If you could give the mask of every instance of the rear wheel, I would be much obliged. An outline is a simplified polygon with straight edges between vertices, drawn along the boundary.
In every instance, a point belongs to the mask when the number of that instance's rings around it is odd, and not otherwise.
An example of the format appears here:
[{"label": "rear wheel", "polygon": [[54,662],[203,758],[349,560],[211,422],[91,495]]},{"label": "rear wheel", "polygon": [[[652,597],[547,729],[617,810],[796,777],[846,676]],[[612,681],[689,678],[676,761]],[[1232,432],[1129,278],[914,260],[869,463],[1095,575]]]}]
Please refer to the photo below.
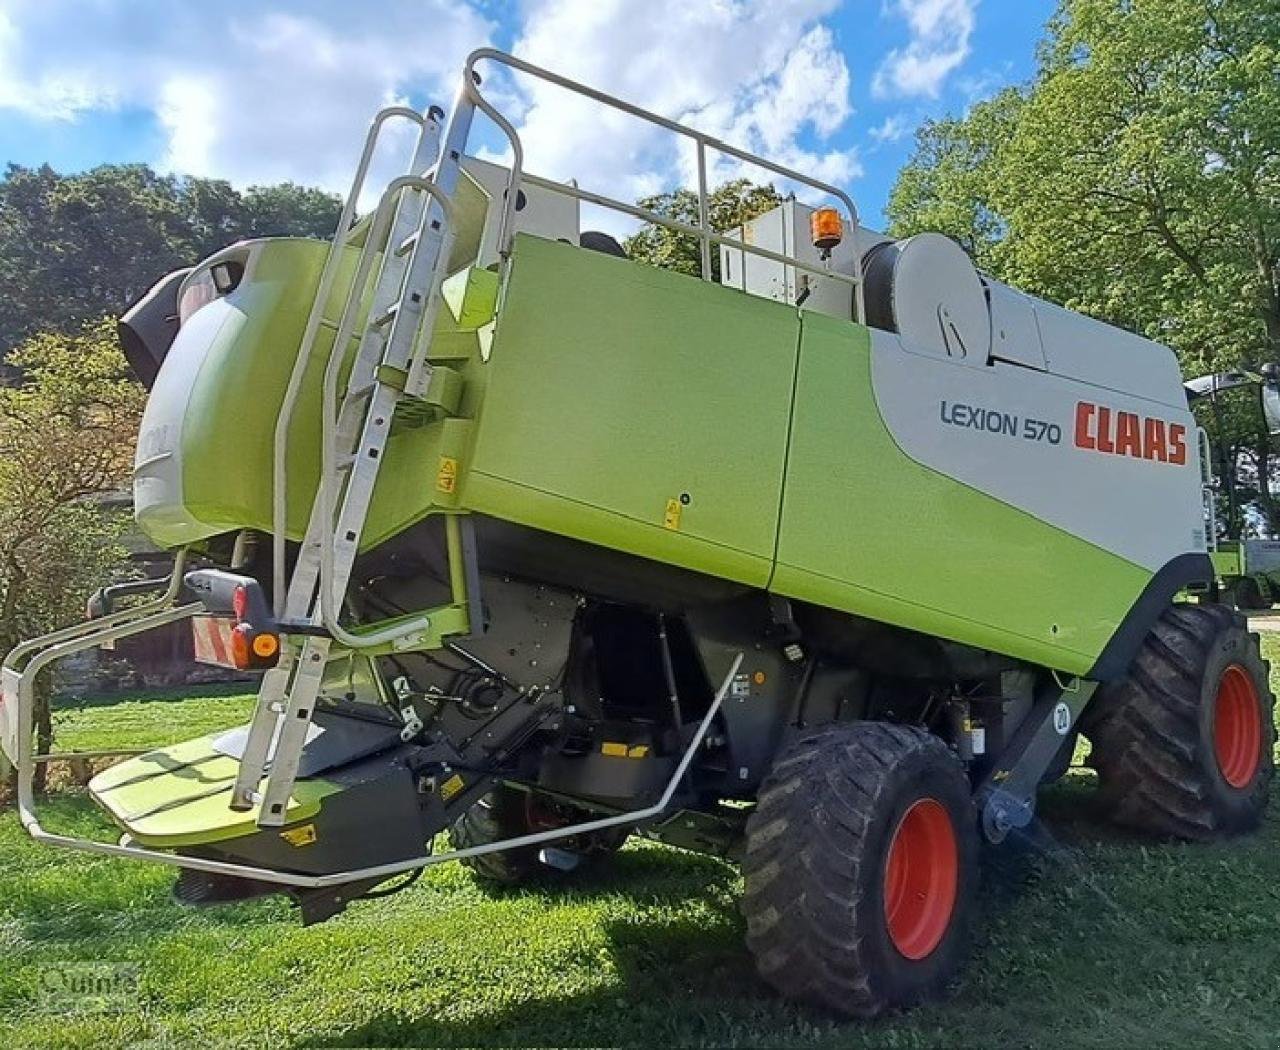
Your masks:
[{"label": "rear wheel", "polygon": [[976,824],[968,781],[958,760],[942,742],[920,729],[880,723],[857,723],[831,727],[793,742],[780,755],[759,793],[757,808],[748,822],[743,909],[747,919],[747,942],[762,977],[783,995],[819,1004],[838,1013],[865,1017],[939,995],[963,962],[977,878]]},{"label": "rear wheel", "polygon": [[[584,813],[564,807],[545,797],[505,786],[499,786],[479,799],[449,830],[450,842],[455,849],[464,849],[558,828],[589,819]],[[575,863],[568,867],[559,867],[543,863],[540,856],[543,846],[533,846],[487,853],[465,858],[460,862],[486,881],[507,885],[515,885],[542,877],[552,878],[596,864],[617,851],[624,843],[630,832],[625,828],[594,832],[549,842],[546,847]]]},{"label": "rear wheel", "polygon": [[1090,760],[1099,773],[1101,801],[1115,822],[1163,836],[1202,840],[1250,830],[1257,825],[1266,806],[1273,772],[1275,732],[1267,665],[1260,655],[1257,636],[1249,634],[1242,616],[1223,605],[1176,605],[1162,616],[1142,646],[1126,679],[1104,686],[1084,714],[1082,725],[1093,746]]}]

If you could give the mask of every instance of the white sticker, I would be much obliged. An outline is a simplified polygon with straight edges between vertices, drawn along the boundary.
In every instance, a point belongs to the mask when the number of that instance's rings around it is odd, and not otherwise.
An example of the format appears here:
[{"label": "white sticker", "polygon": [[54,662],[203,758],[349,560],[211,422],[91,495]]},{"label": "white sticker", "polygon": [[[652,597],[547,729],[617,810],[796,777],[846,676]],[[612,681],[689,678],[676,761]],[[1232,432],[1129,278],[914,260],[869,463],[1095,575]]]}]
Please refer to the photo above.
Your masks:
[{"label": "white sticker", "polygon": [[1053,711],[1054,728],[1059,735],[1064,736],[1069,732],[1071,725],[1071,714],[1070,709],[1065,702],[1059,701]]}]

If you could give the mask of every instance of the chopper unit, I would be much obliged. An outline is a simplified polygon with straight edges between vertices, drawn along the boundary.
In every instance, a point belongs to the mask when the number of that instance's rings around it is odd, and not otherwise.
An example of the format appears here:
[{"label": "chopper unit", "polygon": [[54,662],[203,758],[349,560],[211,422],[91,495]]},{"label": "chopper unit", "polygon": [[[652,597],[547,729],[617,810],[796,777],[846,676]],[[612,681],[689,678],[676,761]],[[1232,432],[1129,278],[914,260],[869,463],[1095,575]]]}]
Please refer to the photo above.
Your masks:
[{"label": "chopper unit", "polygon": [[[3,663],[0,741],[17,768],[22,823],[39,841],[178,867],[178,899],[202,904],[285,891],[310,923],[406,885],[425,867],[455,858],[496,882],[571,877],[639,834],[743,864],[748,943],[763,978],[781,993],[862,1017],[938,994],[964,960],[982,838],[994,843],[1033,818],[1037,788],[1066,770],[1080,732],[1091,740],[1102,798],[1118,822],[1162,835],[1208,840],[1256,825],[1272,778],[1272,697],[1256,640],[1235,612],[1212,602],[1174,603],[1184,587],[1213,587],[1204,504],[1209,469],[1173,354],[1163,346],[1029,296],[982,275],[955,242],[932,233],[897,241],[862,228],[845,192],[511,57],[486,49],[469,57],[453,114],[392,107],[375,118],[333,241],[243,241],[159,282],[120,322],[124,350],[150,392],[138,442],[134,489],[138,526],[176,557],[170,578],[103,589],[88,622],[18,646]],[[132,757],[95,776],[89,791],[122,832],[117,842],[70,838],[40,826],[33,791],[32,683],[48,663],[95,644],[189,620],[201,660],[263,673],[250,724]],[[699,222],[686,223],[581,187],[528,174],[518,133],[480,88],[477,65],[491,63],[655,125],[682,140],[697,159]],[[802,195],[726,234],[710,229],[706,170],[711,152],[763,169]],[[700,277],[642,265],[608,234],[581,229],[583,205],[666,226],[697,243]],[[409,173],[390,182],[370,215],[356,213],[380,132],[405,121],[419,134]],[[502,168],[467,152],[476,113],[508,137],[512,164]]]}]

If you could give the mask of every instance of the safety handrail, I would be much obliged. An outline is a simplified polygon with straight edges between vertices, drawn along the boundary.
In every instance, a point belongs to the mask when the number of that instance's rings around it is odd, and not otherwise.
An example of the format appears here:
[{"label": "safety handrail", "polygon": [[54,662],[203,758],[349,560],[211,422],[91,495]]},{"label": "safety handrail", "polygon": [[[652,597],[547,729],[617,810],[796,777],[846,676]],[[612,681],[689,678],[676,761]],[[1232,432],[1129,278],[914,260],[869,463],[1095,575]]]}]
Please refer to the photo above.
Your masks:
[{"label": "safety handrail", "polygon": [[91,619],[19,643],[6,656],[0,665],[4,670],[16,672],[19,664],[28,654],[77,639],[139,619],[166,608],[174,602],[182,586],[183,571],[189,550],[184,546],[175,552],[173,570],[165,590],[158,598],[104,616]]},{"label": "safety handrail", "polygon": [[[336,443],[337,420],[336,415],[338,378],[345,355],[337,349],[353,336],[356,307],[367,283],[375,252],[366,250],[351,284],[342,318],[324,374],[322,398],[322,450],[321,475],[316,497],[322,529],[320,540],[320,601],[322,626],[341,644],[351,649],[371,648],[429,628],[429,619],[422,617],[380,630],[356,635],[340,626],[338,610],[334,605],[334,574],[333,540],[337,452]],[[454,225],[452,202],[430,179],[416,176],[400,176],[389,183],[375,211],[368,233],[368,244],[377,245],[388,235],[393,213],[402,192],[412,190],[423,192],[439,205],[443,214],[443,232],[447,235]],[[429,281],[433,290],[443,280],[442,272],[447,266],[446,252],[440,251]],[[434,320],[429,309],[418,322],[424,328]],[[424,209],[424,223],[430,210]]]},{"label": "safety handrail", "polygon": [[[302,384],[344,253],[356,226],[354,221],[369,169],[384,125],[391,119],[406,119],[422,128],[428,119],[409,107],[391,106],[383,109],[376,114],[367,134],[350,191],[344,203],[308,319],[301,340],[277,418],[273,439],[273,604],[276,618],[283,617],[287,590],[286,569],[287,520],[288,516],[287,487],[288,438]],[[332,354],[340,357],[343,349],[335,338]]]},{"label": "safety handrail", "polygon": [[699,220],[697,227],[599,195],[586,196],[580,188],[537,180],[545,188],[641,218],[699,238],[702,279],[712,280],[710,250],[712,244],[722,244],[827,277],[839,279],[854,286],[855,321],[865,322],[860,256],[854,252],[854,275],[850,278],[788,256],[769,252],[741,240],[722,237],[710,229],[706,158],[709,149],[763,169],[836,199],[843,204],[849,221],[850,236],[856,238],[859,225],[856,205],[848,194],[837,187],[731,145],[692,128],[492,48],[481,48],[469,54],[464,69],[463,90],[468,99],[497,125],[511,144],[512,156],[497,242],[504,260],[510,254],[520,182],[534,180],[523,172],[524,152],[517,130],[481,93],[475,65],[486,59],[539,79],[690,139],[696,144]]},{"label": "safety handrail", "polygon": [[1206,548],[1210,551],[1218,550],[1217,537],[1217,523],[1216,500],[1217,483],[1213,473],[1212,460],[1212,447],[1207,431],[1202,427],[1197,427],[1197,441],[1200,464],[1201,477],[1202,509],[1205,521],[1206,535]]}]

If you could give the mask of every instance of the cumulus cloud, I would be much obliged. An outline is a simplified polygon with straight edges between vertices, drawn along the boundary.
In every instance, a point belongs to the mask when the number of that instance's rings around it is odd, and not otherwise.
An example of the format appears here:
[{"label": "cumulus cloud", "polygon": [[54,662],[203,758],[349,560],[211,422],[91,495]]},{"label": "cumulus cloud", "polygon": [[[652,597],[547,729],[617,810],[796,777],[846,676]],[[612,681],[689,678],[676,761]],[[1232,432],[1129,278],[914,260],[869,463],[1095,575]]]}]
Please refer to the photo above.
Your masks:
[{"label": "cumulus cloud", "polygon": [[344,189],[369,120],[376,108],[409,95],[449,104],[465,53],[487,41],[493,27],[474,9],[448,0],[383,0],[367,6],[332,0],[283,5],[174,4],[169,0],[7,0],[0,18],[0,105],[40,119],[78,121],[104,110],[136,110],[153,114],[167,143],[158,164],[185,174],[224,177],[238,183],[290,180]]},{"label": "cumulus cloud", "polygon": [[[839,6],[838,0],[749,0],[691,4],[681,0],[652,0],[644,4],[615,0],[530,0],[514,51],[519,56],[784,165],[826,181],[844,183],[860,174],[856,152],[829,143],[851,113],[849,69],[824,18]],[[555,179],[577,178],[583,185],[625,200],[670,187],[673,183],[696,184],[696,153],[676,136],[624,114],[612,113],[552,86],[520,77],[506,87],[525,101],[519,128],[529,167]],[[741,174],[763,181],[769,174],[711,152],[707,158],[711,183]]]},{"label": "cumulus cloud", "polygon": [[891,0],[890,10],[907,21],[911,39],[906,46],[890,51],[876,71],[872,85],[873,93],[879,97],[923,96],[937,98],[948,76],[961,65],[970,53],[970,40],[974,25],[977,0]]},{"label": "cumulus cloud", "polygon": [[878,125],[870,129],[868,135],[875,143],[891,143],[900,141],[911,133],[911,123],[907,118],[901,115],[893,115],[886,118]]},{"label": "cumulus cloud", "polygon": [[[841,0],[528,0],[508,6],[458,0],[381,0],[373,5],[344,0],[264,0],[250,4],[175,4],[168,0],[5,0],[0,11],[0,105],[43,120],[77,122],[107,110],[150,114],[161,134],[163,150],[150,161],[178,173],[228,178],[239,185],[285,179],[344,190],[369,118],[379,106],[402,101],[451,103],[465,53],[492,40],[498,28],[488,17],[511,12],[515,51],[519,56],[828,182],[844,185],[861,174],[857,151],[834,143],[851,112],[850,73],[828,20]],[[557,179],[577,178],[584,186],[626,200],[696,181],[695,153],[672,135],[539,82],[494,72],[490,66],[483,88],[518,125],[530,170]],[[712,152],[707,158],[711,183],[742,174],[762,181],[768,174]],[[472,142],[498,142],[491,133]]]}]

